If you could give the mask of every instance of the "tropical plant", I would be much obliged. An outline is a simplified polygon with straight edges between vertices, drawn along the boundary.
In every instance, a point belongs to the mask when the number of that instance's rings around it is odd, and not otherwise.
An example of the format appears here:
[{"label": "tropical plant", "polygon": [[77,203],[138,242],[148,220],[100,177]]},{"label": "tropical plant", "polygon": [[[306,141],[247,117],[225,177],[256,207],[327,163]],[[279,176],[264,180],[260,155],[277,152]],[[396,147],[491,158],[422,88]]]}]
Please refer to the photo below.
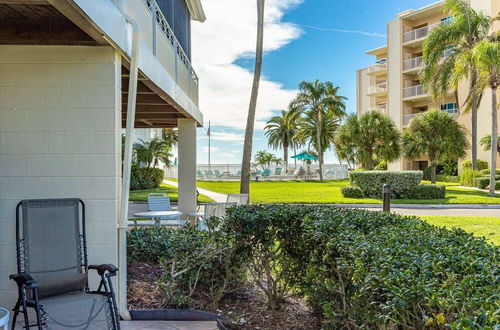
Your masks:
[{"label": "tropical plant", "polygon": [[298,120],[301,113],[292,109],[287,111],[281,110],[280,115],[275,116],[268,120],[264,130],[268,140],[268,145],[274,149],[283,148],[283,157],[286,172],[288,169],[288,150],[290,146],[295,147],[297,146],[297,142],[295,136],[297,132]]},{"label": "tropical plant", "polygon": [[[492,119],[490,150],[492,146],[498,146],[498,127],[497,90],[500,84],[500,40],[494,40],[492,37],[492,40],[484,40],[480,42],[474,47],[472,56],[478,71],[478,76],[477,83],[474,87],[474,95],[481,95],[485,89],[489,87],[491,91]],[[489,194],[494,197],[495,191],[495,171],[491,170],[490,177]],[[496,169],[497,150],[491,150],[491,156],[490,169]]]},{"label": "tropical plant", "polygon": [[172,161],[169,159],[172,157],[171,148],[165,141],[159,138],[155,138],[148,142],[141,139],[139,139],[140,142],[134,144],[134,150],[136,154],[136,159],[138,164],[145,164],[147,169],[158,166],[160,160],[165,166],[170,167],[172,166]]},{"label": "tropical plant", "polygon": [[431,173],[431,182],[436,184],[436,171],[437,163],[452,159],[459,159],[465,157],[467,149],[469,145],[464,128],[447,113],[436,109],[419,114],[411,120],[408,130],[403,135],[403,151],[406,157],[413,158],[421,157],[427,155],[430,161]]},{"label": "tropical plant", "polygon": [[478,42],[487,38],[491,24],[490,17],[484,13],[475,11],[466,0],[446,0],[444,4],[444,11],[452,15],[452,19],[433,30],[423,43],[423,66],[420,77],[425,88],[430,91],[436,101],[448,95],[450,88],[454,90],[458,105],[458,83],[468,78],[469,86],[464,111],[471,111],[471,157],[473,164],[473,170],[477,169],[475,160],[477,159],[477,109],[481,98],[480,94],[472,93],[478,78],[478,72],[472,56],[472,50]]},{"label": "tropical plant", "polygon": [[163,128],[162,131],[162,140],[171,148],[177,146],[178,142],[178,131],[177,129],[169,128]]},{"label": "tropical plant", "polygon": [[349,117],[344,125],[342,125],[334,139],[334,143],[338,154],[343,158],[359,164],[366,170],[372,170],[374,166],[383,160],[390,162],[397,159],[400,154],[400,134],[393,120],[389,117],[377,111],[369,111],[359,117],[353,115]]},{"label": "tropical plant", "polygon": [[[483,148],[483,150],[487,151],[491,151],[491,134],[486,135],[480,139],[480,144]],[[500,143],[499,141],[497,148],[497,152],[500,156]]]},{"label": "tropical plant", "polygon": [[253,82],[250,101],[245,132],[242,166],[241,172],[240,193],[244,193],[248,194],[250,189],[250,175],[253,135],[256,109],[262,64],[263,50],[264,20],[264,10],[265,0],[257,0],[257,26],[256,51]]},{"label": "tropical plant", "polygon": [[276,156],[272,154],[265,150],[264,150],[256,152],[254,157],[254,161],[255,165],[264,167],[276,162]]},{"label": "tropical plant", "polygon": [[[315,156],[319,159],[319,154],[324,154],[327,150],[332,148],[333,144],[333,140],[340,126],[340,118],[331,112],[328,112],[319,119],[313,116],[310,112],[303,118],[299,119],[299,127],[295,137],[299,144],[303,145],[307,145],[310,150],[316,151]],[[317,127],[321,126],[320,139],[320,145],[318,145],[317,135]],[[317,121],[321,119],[321,122]]]},{"label": "tropical plant", "polygon": [[[323,181],[323,153],[329,146],[329,140],[322,137],[324,130],[323,126],[329,121],[323,117],[331,116],[329,118],[341,118],[345,116],[345,97],[338,95],[339,87],[334,87],[331,82],[322,82],[315,80],[314,82],[302,81],[299,85],[299,92],[289,106],[305,114],[308,125],[315,123],[315,128],[314,143],[312,136],[308,138],[311,144],[318,153],[320,181]],[[323,145],[327,142],[327,146]]]}]

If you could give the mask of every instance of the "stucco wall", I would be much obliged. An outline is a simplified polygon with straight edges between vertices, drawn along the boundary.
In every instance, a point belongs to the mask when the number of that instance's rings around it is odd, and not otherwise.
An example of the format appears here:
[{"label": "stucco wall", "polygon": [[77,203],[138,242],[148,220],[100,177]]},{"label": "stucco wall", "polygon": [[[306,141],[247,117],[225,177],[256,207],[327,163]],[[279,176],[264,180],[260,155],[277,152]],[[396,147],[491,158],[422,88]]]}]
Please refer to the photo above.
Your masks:
[{"label": "stucco wall", "polygon": [[85,201],[87,208],[87,227],[89,263],[117,262],[116,224],[118,208],[121,172],[120,159],[121,99],[120,58],[111,47],[40,46],[0,46],[0,306],[12,307],[17,296],[15,284],[8,279],[8,275],[15,272],[15,206],[21,199],[38,198],[79,197]]}]

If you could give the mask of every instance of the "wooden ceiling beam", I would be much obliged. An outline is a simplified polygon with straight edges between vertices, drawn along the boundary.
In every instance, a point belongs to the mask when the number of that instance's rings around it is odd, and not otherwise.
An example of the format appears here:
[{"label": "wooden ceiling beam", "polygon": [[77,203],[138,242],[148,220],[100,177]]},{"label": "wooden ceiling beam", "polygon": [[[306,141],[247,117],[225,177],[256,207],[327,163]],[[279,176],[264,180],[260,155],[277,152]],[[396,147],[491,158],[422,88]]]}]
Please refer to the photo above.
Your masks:
[{"label": "wooden ceiling beam", "polygon": [[0,0],[0,4],[19,5],[49,5],[51,4],[47,1],[49,0]]}]

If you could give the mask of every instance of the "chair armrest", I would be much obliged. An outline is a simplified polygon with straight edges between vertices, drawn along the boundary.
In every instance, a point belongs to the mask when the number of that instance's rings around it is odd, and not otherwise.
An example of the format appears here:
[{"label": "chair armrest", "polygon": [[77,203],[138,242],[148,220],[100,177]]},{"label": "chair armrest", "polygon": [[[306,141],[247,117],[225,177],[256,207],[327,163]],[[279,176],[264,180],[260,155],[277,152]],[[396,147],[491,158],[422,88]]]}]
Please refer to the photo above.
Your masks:
[{"label": "chair armrest", "polygon": [[101,264],[99,265],[89,265],[88,268],[90,270],[96,270],[99,275],[104,275],[105,272],[109,272],[111,276],[114,276],[118,270],[118,269],[115,265],[111,264]]},{"label": "chair armrest", "polygon": [[17,273],[19,274],[14,274],[10,275],[10,279],[15,281],[16,282],[18,286],[25,286],[33,288],[38,286],[37,282],[28,274],[26,273]]}]

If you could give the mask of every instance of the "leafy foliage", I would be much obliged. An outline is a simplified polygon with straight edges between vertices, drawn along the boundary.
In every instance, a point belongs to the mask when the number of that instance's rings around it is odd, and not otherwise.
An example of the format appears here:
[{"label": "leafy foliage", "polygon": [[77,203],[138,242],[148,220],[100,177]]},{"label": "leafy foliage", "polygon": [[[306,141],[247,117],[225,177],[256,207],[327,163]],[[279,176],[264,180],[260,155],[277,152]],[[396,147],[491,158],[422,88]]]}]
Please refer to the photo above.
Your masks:
[{"label": "leafy foliage", "polygon": [[372,170],[375,164],[380,161],[384,160],[389,162],[397,159],[400,154],[400,134],[393,120],[389,117],[377,111],[370,111],[358,117],[354,115],[349,117],[346,122],[340,129],[334,140],[335,147],[340,158],[345,159],[353,163],[357,163],[367,170]]},{"label": "leafy foliage", "polygon": [[275,116],[268,120],[264,129],[268,140],[268,145],[274,149],[283,148],[285,166],[288,166],[288,148],[291,147],[296,148],[301,144],[297,141],[296,136],[298,129],[298,124],[300,116],[300,112],[293,109],[286,111],[282,110],[280,115]]},{"label": "leafy foliage", "polygon": [[158,188],[162,182],[164,178],[164,171],[158,168],[140,168],[136,165],[132,165],[131,171],[130,188],[131,191],[138,190],[151,189]]},{"label": "leafy foliage", "polygon": [[353,186],[346,186],[341,188],[341,192],[343,197],[348,198],[361,198],[366,197],[361,189],[361,188]]},{"label": "leafy foliage", "polygon": [[246,278],[246,269],[247,257],[235,249],[235,242],[233,237],[221,232],[200,231],[190,226],[177,229],[171,229],[163,227],[141,228],[134,228],[127,233],[128,244],[127,242],[128,256],[131,260],[160,264],[163,270],[163,276],[159,279],[158,284],[165,295],[168,306],[173,307],[197,307],[200,303],[197,298],[209,297],[213,308],[216,308],[220,300],[228,293],[239,287]]},{"label": "leafy foliage", "polygon": [[388,169],[387,162],[388,161],[383,160],[378,163],[380,164],[377,164],[374,168],[374,170],[386,170]]},{"label": "leafy foliage", "polygon": [[392,198],[403,198],[404,196],[411,188],[420,184],[423,175],[421,171],[356,171],[350,173],[350,181],[352,186],[360,187],[366,197],[379,198],[382,196],[382,189],[385,184],[391,184]]},{"label": "leafy foliage", "polygon": [[[488,169],[488,164],[487,162],[483,160],[477,159],[477,170],[484,170]],[[463,162],[462,163],[462,169],[472,169],[472,164],[471,160],[467,160]],[[488,173],[489,175],[489,172]]]},{"label": "leafy foliage", "polygon": [[474,180],[482,175],[480,173],[479,171],[475,171],[470,168],[465,168],[464,167],[460,176],[460,184],[463,186],[468,186],[473,187],[474,185]]},{"label": "leafy foliage", "polygon": [[449,160],[459,159],[465,157],[467,149],[469,145],[466,136],[464,128],[448,114],[442,111],[436,109],[419,114],[411,120],[409,127],[403,135],[403,147],[404,155],[409,158],[418,158],[427,155],[429,159],[431,167],[431,179],[432,183],[436,183],[436,171],[437,163]]},{"label": "leafy foliage", "polygon": [[404,198],[409,199],[441,199],[445,198],[446,192],[446,186],[442,185],[428,184],[421,184],[416,186],[411,187],[405,194]]},{"label": "leafy foliage", "polygon": [[139,143],[134,143],[134,148],[138,165],[145,164],[147,169],[158,166],[160,161],[168,167],[172,166],[171,157],[172,159],[171,147],[168,142],[159,138],[155,138],[148,142],[141,139]]}]

